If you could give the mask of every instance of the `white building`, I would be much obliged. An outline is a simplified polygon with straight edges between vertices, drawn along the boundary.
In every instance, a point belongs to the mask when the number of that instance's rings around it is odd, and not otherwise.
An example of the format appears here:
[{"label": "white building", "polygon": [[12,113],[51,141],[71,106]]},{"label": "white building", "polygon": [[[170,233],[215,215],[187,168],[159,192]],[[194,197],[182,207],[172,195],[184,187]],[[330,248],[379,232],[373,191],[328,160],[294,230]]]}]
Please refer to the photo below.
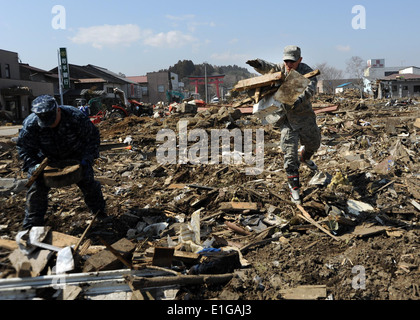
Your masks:
[{"label": "white building", "polygon": [[381,79],[385,77],[389,76],[393,74],[397,74],[403,69],[407,69],[411,67],[406,66],[390,67],[386,67],[385,60],[386,59],[372,59],[367,61],[367,67],[365,70],[364,74],[365,78],[366,78],[371,81],[376,81],[377,79]]},{"label": "white building", "polygon": [[411,74],[420,75],[420,69],[419,67],[415,67],[414,66],[410,67],[403,69],[399,71],[399,74]]}]

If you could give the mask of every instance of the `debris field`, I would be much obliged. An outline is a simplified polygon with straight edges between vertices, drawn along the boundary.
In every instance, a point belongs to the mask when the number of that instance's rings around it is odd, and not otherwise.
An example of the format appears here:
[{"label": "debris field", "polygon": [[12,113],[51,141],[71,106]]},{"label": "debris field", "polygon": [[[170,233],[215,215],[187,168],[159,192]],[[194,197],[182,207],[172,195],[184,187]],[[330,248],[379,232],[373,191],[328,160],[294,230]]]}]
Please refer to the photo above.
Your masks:
[{"label": "debris field", "polygon": [[[85,206],[81,193],[75,185],[51,189],[45,226],[49,235],[45,241],[59,247],[80,245],[73,272],[66,273],[68,281],[79,275],[85,275],[86,279],[66,289],[33,284],[23,297],[7,285],[12,281],[17,288],[27,281],[54,275],[56,256],[54,252],[28,260],[20,255],[16,239],[24,218],[25,190],[18,182],[26,178],[17,155],[14,137],[0,137],[0,233],[0,299],[69,299],[272,300],[296,299],[341,300],[418,300],[420,296],[420,245],[419,236],[420,196],[419,144],[420,140],[420,103],[414,100],[402,101],[361,99],[350,93],[339,96],[318,95],[313,103],[322,136],[322,144],[313,159],[319,167],[316,173],[301,165],[302,206],[295,205],[290,200],[280,143],[280,131],[271,125],[264,125],[251,113],[241,112],[231,104],[213,104],[194,113],[174,113],[160,118],[131,116],[123,119],[110,119],[97,124],[101,134],[101,153],[94,166],[96,178],[101,182],[107,205],[108,219],[95,219]],[[246,174],[247,163],[159,163],[156,154],[163,142],[156,138],[161,129],[170,129],[177,134],[180,120],[188,120],[188,130],[203,129],[209,136],[212,129],[264,130],[264,166],[261,173]],[[111,273],[118,273],[119,283],[127,287],[117,296],[117,289],[101,295],[89,292],[94,278]]]}]

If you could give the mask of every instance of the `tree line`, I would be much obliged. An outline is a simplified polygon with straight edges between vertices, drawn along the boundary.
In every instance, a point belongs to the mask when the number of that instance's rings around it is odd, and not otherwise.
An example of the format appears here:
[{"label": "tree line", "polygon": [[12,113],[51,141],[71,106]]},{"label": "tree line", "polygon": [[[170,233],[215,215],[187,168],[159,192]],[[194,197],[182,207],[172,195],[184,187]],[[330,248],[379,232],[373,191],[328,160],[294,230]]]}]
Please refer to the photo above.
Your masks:
[{"label": "tree line", "polygon": [[[187,90],[192,91],[196,88],[190,83],[188,78],[196,76],[205,76],[224,75],[223,84],[219,87],[226,93],[236,85],[238,81],[256,76],[247,69],[236,65],[219,66],[206,63],[196,64],[190,60],[179,60],[177,63],[167,69],[161,70],[159,72],[168,71],[177,74],[179,78],[179,81],[183,82]],[[208,88],[210,98],[216,94],[216,88],[210,85]],[[203,98],[204,96],[205,89],[203,84],[199,88],[199,92]]]},{"label": "tree line", "polygon": [[[230,90],[241,80],[257,76],[257,74],[251,73],[248,69],[235,65],[219,66],[206,63],[196,64],[190,60],[179,60],[177,63],[167,69],[161,70],[159,71],[168,71],[177,74],[180,81],[184,83],[187,90],[192,91],[195,89],[188,79],[189,77],[200,76],[224,75],[223,83],[221,86],[225,93]],[[362,86],[363,82],[364,70],[366,67],[365,61],[359,56],[354,56],[346,61],[346,68],[345,72],[330,65],[326,62],[315,64],[312,69],[319,69],[321,73],[317,80],[337,80],[345,78],[345,76],[358,79],[357,84]],[[216,91],[213,85],[208,87],[210,97],[215,95]],[[199,87],[199,92],[203,97],[205,90],[203,85]]]}]

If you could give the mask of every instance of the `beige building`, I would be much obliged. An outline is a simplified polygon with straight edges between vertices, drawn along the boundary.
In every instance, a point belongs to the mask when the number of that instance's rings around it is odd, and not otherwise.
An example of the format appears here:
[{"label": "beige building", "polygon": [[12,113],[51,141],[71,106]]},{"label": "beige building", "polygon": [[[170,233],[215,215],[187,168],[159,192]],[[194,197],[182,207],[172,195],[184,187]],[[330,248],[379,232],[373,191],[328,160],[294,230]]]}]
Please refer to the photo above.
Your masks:
[{"label": "beige building", "polygon": [[31,67],[25,64],[19,63],[19,59],[17,53],[0,49],[0,121],[5,121],[19,123],[30,114],[30,108],[32,100],[38,95],[47,94],[54,94],[53,84],[49,82],[49,77],[53,76],[49,72]]},{"label": "beige building", "polygon": [[143,95],[141,101],[145,103],[157,104],[159,102],[170,103],[174,101],[180,102],[184,97],[184,86],[182,82],[179,82],[179,78],[177,74],[171,72],[165,71],[158,72],[151,72],[144,76],[131,76],[126,78],[135,82],[140,85]]},{"label": "beige building", "polygon": [[161,101],[163,102],[167,102],[167,91],[171,90],[170,73],[166,72],[150,72],[152,73],[147,73],[148,89],[149,94],[148,98],[150,103],[156,104]]}]

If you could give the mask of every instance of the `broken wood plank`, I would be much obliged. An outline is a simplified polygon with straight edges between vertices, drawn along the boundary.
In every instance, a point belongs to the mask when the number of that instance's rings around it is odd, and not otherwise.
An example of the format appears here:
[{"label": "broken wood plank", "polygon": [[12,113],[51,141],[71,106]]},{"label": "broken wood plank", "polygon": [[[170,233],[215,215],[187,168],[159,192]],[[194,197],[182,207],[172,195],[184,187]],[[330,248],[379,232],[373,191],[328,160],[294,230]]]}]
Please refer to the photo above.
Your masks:
[{"label": "broken wood plank", "polygon": [[187,187],[187,184],[170,184],[168,187],[168,189],[182,189]]},{"label": "broken wood plank", "polygon": [[257,203],[249,202],[222,202],[221,204],[220,202],[220,207],[219,209],[223,211],[243,211],[245,210],[256,211],[258,210]]},{"label": "broken wood plank", "polygon": [[131,263],[126,260],[120,253],[111,246],[104,240],[100,237],[99,238],[99,239],[104,246],[119,260],[127,267],[130,269],[132,268],[132,267]]},{"label": "broken wood plank", "polygon": [[241,91],[270,86],[276,83],[277,82],[282,81],[286,78],[282,72],[275,72],[277,73],[272,73],[256,77],[243,80],[241,80],[234,86],[233,91]]},{"label": "broken wood plank", "polygon": [[78,253],[77,252],[82,242],[86,236],[88,231],[89,231],[93,224],[93,223],[99,214],[101,212],[98,210],[90,222],[88,226],[83,233],[81,237],[78,241],[75,247],[74,248],[74,253]]},{"label": "broken wood plank", "polygon": [[53,231],[47,234],[44,242],[60,248],[62,248],[78,244],[79,238],[55,231]]},{"label": "broken wood plank", "polygon": [[78,286],[69,285],[65,285],[67,286],[64,286],[62,294],[62,300],[75,300],[79,295],[82,291],[82,288]]},{"label": "broken wood plank", "polygon": [[[241,80],[234,86],[233,91],[241,91],[260,88],[273,86],[275,84],[283,82],[286,78],[284,73],[280,72],[276,72],[274,73],[270,73],[260,76],[243,80]],[[320,71],[318,69],[304,75],[302,76],[308,79],[320,74]]]},{"label": "broken wood plank", "polygon": [[325,112],[331,112],[336,111],[338,110],[338,106],[336,105],[332,106],[322,108],[314,109],[315,114],[317,114]]},{"label": "broken wood plank", "polygon": [[49,158],[45,158],[29,179],[25,185],[26,188],[29,188],[38,178],[47,166],[49,162]]},{"label": "broken wood plank", "polygon": [[118,184],[116,180],[111,178],[98,176],[97,175],[96,180],[97,180],[103,185],[105,185],[114,186]]},{"label": "broken wood plank", "polygon": [[353,236],[359,237],[360,238],[367,237],[383,233],[390,229],[390,227],[385,226],[381,226],[370,224],[362,224],[364,225],[360,225],[356,226],[351,234]]},{"label": "broken wood plank", "polygon": [[411,200],[410,204],[411,203],[419,212],[420,210],[420,204],[414,200]]},{"label": "broken wood plank", "polygon": [[305,78],[309,79],[315,76],[317,76],[321,74],[320,70],[319,69],[315,69],[317,70],[314,70],[310,72],[303,75]]},{"label": "broken wood plank", "polygon": [[11,251],[17,249],[18,247],[18,245],[16,241],[12,240],[4,239],[0,239],[0,248],[3,248]]},{"label": "broken wood plank", "polygon": [[132,295],[131,300],[145,300],[143,295],[140,290],[135,289],[130,281],[128,281],[128,284],[132,292]]},{"label": "broken wood plank", "polygon": [[418,128],[420,128],[420,118],[416,118],[415,123],[414,121],[414,126]]},{"label": "broken wood plank", "polygon": [[298,209],[303,213],[297,215],[302,218],[308,222],[312,224],[325,233],[331,237],[335,240],[339,241],[341,240],[337,237],[331,234],[328,230],[323,227],[318,223],[314,220],[310,216],[304,209],[301,205],[297,204]]},{"label": "broken wood plank", "polygon": [[36,277],[40,275],[54,254],[51,250],[36,250],[28,255],[26,255],[19,249],[15,249],[8,257],[12,264],[19,275],[21,268],[25,269],[25,273],[30,272],[31,277]]},{"label": "broken wood plank", "polygon": [[79,255],[82,256],[86,255],[91,245],[91,241],[90,239],[86,239],[88,240],[86,241],[80,246],[79,251]]},{"label": "broken wood plank", "polygon": [[184,251],[176,250],[173,257],[175,260],[179,260],[184,262],[191,263],[197,262],[200,256],[199,254],[192,252],[188,252]]},{"label": "broken wood plank", "polygon": [[[103,250],[92,256],[86,261],[82,272],[100,271],[116,269],[120,267],[121,263],[110,250]],[[126,259],[134,251],[136,246],[130,241],[128,239],[122,238],[122,239],[111,245],[117,251]]]},{"label": "broken wood plank", "polygon": [[302,285],[304,286],[299,286],[295,288],[282,289],[280,292],[282,298],[290,300],[309,300],[326,299],[327,295],[326,285]]},{"label": "broken wood plank", "polygon": [[[192,252],[183,251],[179,250],[174,250],[173,255],[173,259],[175,260],[179,260],[188,263],[195,263],[200,258],[200,254]],[[153,257],[155,252],[155,248],[153,247],[149,247],[145,252],[146,256]]]},{"label": "broken wood plank", "polygon": [[131,282],[133,288],[137,290],[146,288],[167,286],[178,285],[191,285],[214,284],[218,284],[225,283],[231,280],[234,276],[234,274],[230,273],[229,274],[207,275],[189,275],[167,276],[155,277],[151,278],[149,277],[127,276],[126,279],[127,282]]}]

